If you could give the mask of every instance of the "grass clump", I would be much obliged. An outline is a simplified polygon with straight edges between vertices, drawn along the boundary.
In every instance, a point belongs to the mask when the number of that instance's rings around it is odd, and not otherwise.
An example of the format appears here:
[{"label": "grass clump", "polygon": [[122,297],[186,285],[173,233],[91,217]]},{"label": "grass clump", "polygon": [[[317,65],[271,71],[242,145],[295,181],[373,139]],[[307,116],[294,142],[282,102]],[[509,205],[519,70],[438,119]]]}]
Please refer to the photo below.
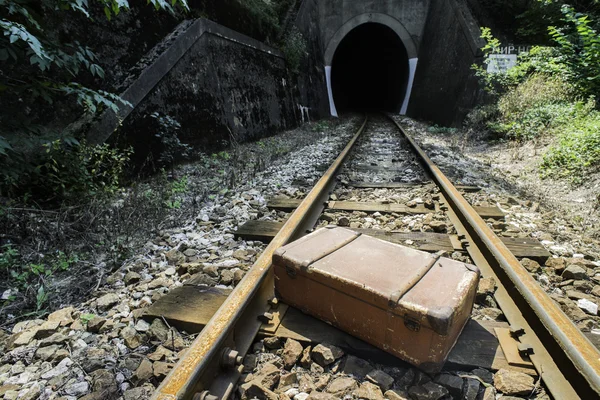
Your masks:
[{"label": "grass clump", "polygon": [[566,178],[575,183],[582,183],[585,175],[589,172],[596,170],[600,165],[600,112],[593,110],[588,113],[585,117],[576,118],[569,123],[564,125],[556,143],[547,151],[543,158],[541,166],[542,176],[547,177],[556,176]]}]

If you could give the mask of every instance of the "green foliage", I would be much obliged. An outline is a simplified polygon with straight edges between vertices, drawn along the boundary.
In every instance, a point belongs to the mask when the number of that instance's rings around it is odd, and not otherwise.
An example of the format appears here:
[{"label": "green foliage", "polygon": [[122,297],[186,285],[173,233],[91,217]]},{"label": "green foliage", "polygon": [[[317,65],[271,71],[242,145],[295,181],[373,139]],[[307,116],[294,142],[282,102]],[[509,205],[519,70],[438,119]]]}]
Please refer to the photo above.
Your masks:
[{"label": "green foliage", "polygon": [[24,261],[16,248],[9,244],[0,247],[0,279],[2,279],[3,288],[10,288],[12,293],[7,300],[9,302],[14,301],[17,293],[22,293],[26,296],[31,295],[31,303],[35,304],[35,311],[40,312],[48,300],[49,294],[44,285],[45,280],[51,278],[54,274],[62,271],[66,271],[74,264],[79,261],[79,257],[75,254],[67,255],[59,250],[53,255],[51,255],[36,263]]},{"label": "green foliage", "polygon": [[574,8],[568,5],[563,5],[562,10],[564,17],[564,27],[549,26],[549,31],[553,40],[559,47],[561,56],[560,61],[566,66],[568,80],[579,89],[584,96],[597,95],[600,91],[600,36],[596,28],[597,22],[592,22],[589,15],[576,12]]},{"label": "green foliage", "polygon": [[182,204],[182,200],[181,195],[185,194],[188,190],[188,185],[189,185],[187,176],[184,176],[177,180],[172,181],[167,184],[168,188],[166,195],[167,196],[163,203],[168,209],[177,209],[181,208]]},{"label": "green foliage", "polygon": [[[562,19],[555,18],[553,25],[548,27],[549,38],[555,47],[533,47],[529,53],[519,55],[518,64],[506,73],[489,74],[480,66],[473,67],[488,92],[498,97],[497,103],[472,112],[469,121],[474,127],[483,127],[508,138],[521,141],[534,139],[543,135],[556,136],[556,141],[544,155],[540,168],[543,177],[563,177],[580,184],[586,174],[600,167],[600,116],[595,99],[600,91],[600,39],[597,20],[600,16],[600,8],[597,1],[587,7],[591,14],[577,13],[574,6],[561,4],[557,1],[545,1],[541,3],[551,11],[561,9]],[[500,45],[488,29],[482,29],[482,35],[487,44],[483,50],[488,54]],[[585,4],[580,2],[576,6],[580,7]]]},{"label": "green foliage", "polygon": [[86,325],[97,315],[90,313],[84,313],[80,315],[80,319],[82,323],[82,324]]},{"label": "green foliage", "polygon": [[167,115],[163,115],[157,112],[155,112],[150,115],[156,122],[158,126],[155,135],[159,139],[160,143],[159,157],[158,160],[159,167],[166,167],[171,166],[178,160],[179,160],[191,157],[192,147],[182,142],[178,135],[181,127],[180,123],[173,118]]},{"label": "green foliage", "polygon": [[314,123],[311,129],[314,132],[323,132],[329,129],[330,129],[330,125],[328,121],[326,120],[321,120],[315,123]]},{"label": "green foliage", "polygon": [[19,196],[26,198],[32,198],[39,202],[48,202],[56,204],[78,200],[84,197],[105,193],[114,193],[118,188],[126,165],[133,151],[111,148],[108,144],[92,145],[69,138],[69,140],[56,140],[42,145],[43,151],[37,153],[36,157],[30,160],[21,159],[18,154],[14,154],[9,150],[8,155],[0,155],[0,193],[14,197]]},{"label": "green foliage", "polygon": [[567,127],[566,125],[559,135],[558,142],[551,147],[544,156],[541,168],[543,177],[561,177],[566,178],[575,183],[581,183],[586,173],[597,169],[600,164],[600,112],[594,110],[585,117],[581,117],[574,119]]},{"label": "green foliage", "polygon": [[229,152],[225,151],[220,151],[220,152],[212,154],[212,157],[215,158],[224,160],[228,160],[231,158],[231,154]]},{"label": "green foliage", "polygon": [[294,27],[285,39],[282,49],[288,66],[291,71],[295,73],[299,72],[300,65],[307,52],[307,45],[306,40],[304,37],[296,27]]},{"label": "green foliage", "polygon": [[511,89],[501,97],[498,103],[499,117],[496,122],[496,131],[518,140],[531,139],[536,137],[550,128],[564,124],[568,119],[573,117],[579,110],[578,103],[574,103],[575,96],[573,88],[557,78],[539,74],[533,74],[521,84]]},{"label": "green foliage", "polygon": [[438,124],[431,126],[427,130],[432,133],[445,134],[454,134],[458,131],[457,130],[456,128],[439,126]]},{"label": "green foliage", "polygon": [[[577,89],[582,97],[596,96],[600,91],[600,36],[598,32],[598,22],[591,19],[590,15],[576,12],[572,6],[562,4],[561,11],[563,16],[560,27],[553,25],[548,27],[549,36],[554,47],[534,46],[529,53],[520,54],[517,66],[505,73],[488,74],[482,66],[474,65],[473,68],[489,93],[498,95],[523,82],[531,73],[540,73],[556,77],[568,83]],[[493,36],[490,29],[483,27],[481,36],[487,43],[482,49],[486,55],[496,52],[500,45],[500,41]],[[556,1],[544,1],[545,7],[552,9],[556,7]]]},{"label": "green foliage", "polygon": [[[71,144],[64,138],[66,134],[51,126],[61,124],[49,123],[57,117],[56,110],[77,109],[91,116],[106,109],[117,110],[128,103],[115,94],[84,85],[80,82],[96,82],[104,78],[105,73],[100,60],[91,48],[76,40],[67,40],[50,21],[70,19],[76,14],[93,21],[91,10],[100,6],[108,19],[130,8],[127,0],[0,0],[0,91],[2,98],[3,113],[0,117],[0,195],[7,196],[41,193],[44,197],[35,201],[61,198],[74,186],[71,195],[96,192],[101,188],[114,188],[115,178],[123,163],[119,158],[127,155],[106,148]],[[187,0],[146,0],[149,5],[172,12],[177,7],[188,10]],[[34,191],[28,189],[39,184],[41,188]],[[82,160],[84,165],[75,165]]]}]

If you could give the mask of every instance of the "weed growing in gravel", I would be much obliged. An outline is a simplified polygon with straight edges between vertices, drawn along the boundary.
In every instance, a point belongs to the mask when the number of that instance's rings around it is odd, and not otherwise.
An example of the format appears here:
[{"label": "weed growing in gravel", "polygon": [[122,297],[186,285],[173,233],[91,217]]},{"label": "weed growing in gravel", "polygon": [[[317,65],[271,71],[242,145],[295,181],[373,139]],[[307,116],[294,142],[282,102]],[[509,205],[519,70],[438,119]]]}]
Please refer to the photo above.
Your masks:
[{"label": "weed growing in gravel", "polygon": [[46,287],[46,282],[51,279],[57,273],[69,270],[71,266],[79,261],[79,256],[75,254],[67,255],[61,250],[45,257],[41,257],[35,262],[29,262],[22,257],[18,249],[12,243],[1,246],[0,261],[0,272],[1,282],[0,286],[2,307],[7,306],[14,302],[35,305],[34,312],[41,312],[48,300],[50,294]]},{"label": "weed growing in gravel", "polygon": [[432,133],[443,134],[450,134],[448,135],[454,134],[457,132],[457,128],[438,126],[440,125],[435,124],[435,125],[428,127],[428,131]]},{"label": "weed growing in gravel", "polygon": [[312,125],[311,130],[314,132],[322,132],[327,130],[330,128],[329,123],[327,120],[322,120],[318,121]]}]

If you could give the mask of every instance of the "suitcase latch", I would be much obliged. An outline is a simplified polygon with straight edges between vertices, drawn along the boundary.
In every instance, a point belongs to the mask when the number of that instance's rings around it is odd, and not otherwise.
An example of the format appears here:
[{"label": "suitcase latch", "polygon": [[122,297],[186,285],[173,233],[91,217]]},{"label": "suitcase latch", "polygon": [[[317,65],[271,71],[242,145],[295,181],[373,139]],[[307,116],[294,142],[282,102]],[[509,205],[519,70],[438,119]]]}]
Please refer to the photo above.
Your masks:
[{"label": "suitcase latch", "polygon": [[415,319],[406,315],[405,314],[404,320],[404,324],[406,328],[412,331],[417,332],[420,330],[420,322]]},{"label": "suitcase latch", "polygon": [[285,267],[287,275],[289,276],[293,279],[295,279],[297,273],[296,269],[292,267],[287,266]]}]

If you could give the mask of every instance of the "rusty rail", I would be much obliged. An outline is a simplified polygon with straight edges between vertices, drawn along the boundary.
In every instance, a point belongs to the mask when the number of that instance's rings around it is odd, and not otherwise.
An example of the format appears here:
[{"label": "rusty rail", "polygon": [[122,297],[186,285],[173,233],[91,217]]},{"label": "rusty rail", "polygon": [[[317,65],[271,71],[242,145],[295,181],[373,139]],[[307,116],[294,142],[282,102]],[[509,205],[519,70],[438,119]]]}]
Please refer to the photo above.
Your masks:
[{"label": "rusty rail", "polygon": [[452,184],[414,140],[395,120],[388,115],[405,137],[419,156],[424,167],[438,186],[455,214],[466,229],[471,239],[477,247],[476,253],[482,255],[502,284],[516,305],[514,309],[514,319],[524,317],[524,321],[536,332],[528,337],[537,335],[543,348],[538,347],[539,353],[530,356],[538,372],[555,398],[570,400],[579,397],[583,399],[600,398],[600,352],[581,332],[539,285]]},{"label": "rusty rail", "polygon": [[[236,322],[242,318],[244,312],[257,294],[267,278],[271,269],[273,252],[290,241],[302,226],[305,219],[309,217],[312,209],[317,206],[317,201],[327,189],[355,143],[363,131],[367,123],[367,116],[359,129],[337,158],[290,217],[279,232],[201,332],[184,355],[154,393],[152,399],[157,400],[191,399],[198,391],[205,390],[202,394],[195,397],[208,400],[218,398],[221,394],[206,392],[214,376],[220,369],[222,355],[231,338]],[[240,349],[240,354],[244,355],[245,349]]]}]

